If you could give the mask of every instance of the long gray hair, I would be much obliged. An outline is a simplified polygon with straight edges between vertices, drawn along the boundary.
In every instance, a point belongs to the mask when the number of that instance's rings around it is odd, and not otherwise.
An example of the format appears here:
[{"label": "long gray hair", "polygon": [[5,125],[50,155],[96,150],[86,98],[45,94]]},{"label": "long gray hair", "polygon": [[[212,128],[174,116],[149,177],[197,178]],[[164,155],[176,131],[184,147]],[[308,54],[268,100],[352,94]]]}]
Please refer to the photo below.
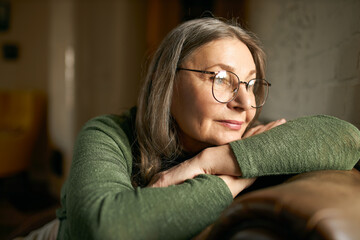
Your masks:
[{"label": "long gray hair", "polygon": [[[229,38],[237,38],[248,47],[253,57],[256,67],[257,78],[265,78],[265,55],[256,37],[251,33],[243,29],[234,22],[228,22],[213,18],[202,18],[185,22],[180,25],[171,31],[164,39],[157,50],[150,64],[139,95],[136,122],[136,131],[139,148],[139,155],[137,161],[141,181],[140,185],[144,185],[148,184],[152,177],[164,167],[164,162],[170,161],[178,157],[181,153],[182,149],[176,129],[176,124],[172,118],[170,110],[174,83],[177,69],[185,60],[194,51],[205,44],[218,39]],[[261,110],[257,110],[256,119]]]}]

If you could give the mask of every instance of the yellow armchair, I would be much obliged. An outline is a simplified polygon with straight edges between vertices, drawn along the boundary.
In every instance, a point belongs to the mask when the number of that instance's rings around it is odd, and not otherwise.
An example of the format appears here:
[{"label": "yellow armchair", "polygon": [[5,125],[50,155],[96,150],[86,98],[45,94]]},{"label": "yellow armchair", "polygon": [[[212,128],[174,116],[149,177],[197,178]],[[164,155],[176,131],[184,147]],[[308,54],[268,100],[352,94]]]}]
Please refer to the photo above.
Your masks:
[{"label": "yellow armchair", "polygon": [[42,91],[32,90],[0,90],[0,177],[7,177],[26,170],[30,165],[34,147],[43,127],[46,127],[46,95]]}]

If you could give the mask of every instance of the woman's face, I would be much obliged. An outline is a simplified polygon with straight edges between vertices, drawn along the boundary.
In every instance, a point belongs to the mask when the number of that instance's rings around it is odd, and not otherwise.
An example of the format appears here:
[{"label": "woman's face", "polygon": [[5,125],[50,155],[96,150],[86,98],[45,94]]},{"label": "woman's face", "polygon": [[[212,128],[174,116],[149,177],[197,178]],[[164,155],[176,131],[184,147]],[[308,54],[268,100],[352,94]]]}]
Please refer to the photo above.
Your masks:
[{"label": "woman's face", "polygon": [[[255,115],[257,109],[251,108],[251,99],[245,89],[245,85],[241,84],[237,97],[232,101],[228,103],[220,103],[215,100],[212,94],[212,75],[182,70],[177,72],[177,76],[174,87],[171,109],[171,113],[179,127],[179,137],[185,151],[193,153],[198,152],[207,147],[217,145],[221,145],[241,139],[245,130]],[[241,81],[248,81],[256,77],[256,69],[252,55],[246,45],[237,39],[233,38],[227,38],[216,40],[204,45],[196,50],[185,60],[181,67],[191,69],[216,72],[221,70],[225,70],[233,72],[239,77]]]}]

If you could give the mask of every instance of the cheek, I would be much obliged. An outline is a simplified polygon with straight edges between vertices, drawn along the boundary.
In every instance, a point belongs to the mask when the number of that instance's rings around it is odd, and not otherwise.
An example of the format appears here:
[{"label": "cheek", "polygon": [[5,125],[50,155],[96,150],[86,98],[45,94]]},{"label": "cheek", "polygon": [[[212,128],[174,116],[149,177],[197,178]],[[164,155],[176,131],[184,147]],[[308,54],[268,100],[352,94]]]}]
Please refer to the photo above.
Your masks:
[{"label": "cheek", "polygon": [[250,123],[254,118],[256,114],[256,109],[252,108],[253,109],[248,110],[246,117],[247,126],[249,123],[250,125]]},{"label": "cheek", "polygon": [[[213,107],[215,103],[212,96],[211,89],[208,91],[207,86],[200,87],[189,84],[188,85],[184,84],[177,84],[174,89],[172,106],[171,108],[171,112],[173,116],[176,120],[179,126],[183,131],[187,132],[194,131],[196,132],[201,131],[201,128],[206,127],[207,120],[211,118],[211,112],[214,112]],[[182,82],[186,83],[186,81]]]}]

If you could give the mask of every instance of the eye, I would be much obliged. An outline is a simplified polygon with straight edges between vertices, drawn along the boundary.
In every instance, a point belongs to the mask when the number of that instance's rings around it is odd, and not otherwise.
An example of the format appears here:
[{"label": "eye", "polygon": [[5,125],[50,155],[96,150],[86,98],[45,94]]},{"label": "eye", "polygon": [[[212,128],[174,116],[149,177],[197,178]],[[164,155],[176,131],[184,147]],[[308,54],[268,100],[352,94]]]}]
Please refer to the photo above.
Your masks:
[{"label": "eye", "polygon": [[215,84],[220,85],[226,86],[230,86],[232,85],[231,83],[231,79],[229,75],[226,71],[220,71],[220,72],[216,74],[214,81]]},{"label": "eye", "polygon": [[222,85],[231,86],[231,82],[229,78],[225,77],[215,77],[215,83],[219,85]]}]

